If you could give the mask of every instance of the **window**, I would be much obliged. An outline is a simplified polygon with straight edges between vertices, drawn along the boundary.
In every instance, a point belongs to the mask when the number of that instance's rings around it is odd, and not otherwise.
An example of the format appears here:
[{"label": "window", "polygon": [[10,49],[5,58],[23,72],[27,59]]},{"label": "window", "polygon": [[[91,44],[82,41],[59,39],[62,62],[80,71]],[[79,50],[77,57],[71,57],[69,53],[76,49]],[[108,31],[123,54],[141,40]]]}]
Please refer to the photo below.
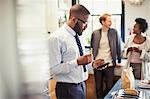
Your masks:
[{"label": "window", "polygon": [[124,42],[123,34],[124,36],[124,31],[121,29],[123,28],[121,24],[123,19],[122,18],[122,1],[120,0],[79,0],[79,3],[85,6],[91,13],[91,15],[87,29],[83,32],[83,36],[85,44],[85,46],[90,46],[90,41],[92,32],[97,29],[100,28],[101,24],[99,23],[99,19],[100,15],[104,13],[108,13],[112,14],[112,27],[116,29],[117,29],[118,33],[123,40]]}]

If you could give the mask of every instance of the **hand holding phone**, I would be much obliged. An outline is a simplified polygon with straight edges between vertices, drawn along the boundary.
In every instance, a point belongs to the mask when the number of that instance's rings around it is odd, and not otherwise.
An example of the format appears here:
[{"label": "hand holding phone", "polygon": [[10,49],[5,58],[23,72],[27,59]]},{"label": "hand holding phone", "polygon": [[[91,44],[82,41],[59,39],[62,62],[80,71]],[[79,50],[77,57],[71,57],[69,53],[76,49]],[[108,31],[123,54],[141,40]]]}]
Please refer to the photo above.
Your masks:
[{"label": "hand holding phone", "polygon": [[97,66],[98,67],[103,64],[104,64],[104,59],[96,59],[98,60],[94,60],[94,62],[92,64],[93,68],[96,68],[97,70]]},{"label": "hand holding phone", "polygon": [[80,56],[77,60],[78,65],[86,65],[92,62],[92,55],[91,54],[87,54],[89,55]]},{"label": "hand holding phone", "polygon": [[105,63],[97,67],[97,70],[102,70],[108,67],[109,63],[108,61],[107,63]]}]

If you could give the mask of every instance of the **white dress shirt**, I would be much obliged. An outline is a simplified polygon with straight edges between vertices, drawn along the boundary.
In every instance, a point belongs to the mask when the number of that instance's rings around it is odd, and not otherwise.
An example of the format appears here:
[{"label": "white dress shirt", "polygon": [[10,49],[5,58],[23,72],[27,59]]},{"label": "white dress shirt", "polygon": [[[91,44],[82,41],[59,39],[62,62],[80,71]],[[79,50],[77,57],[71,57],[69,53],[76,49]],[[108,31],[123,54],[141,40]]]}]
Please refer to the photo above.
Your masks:
[{"label": "white dress shirt", "polygon": [[[66,24],[65,23],[62,27],[50,35],[49,42],[49,47],[50,65],[50,70],[51,78],[52,78],[59,82],[75,83],[79,83],[86,80],[88,77],[88,72],[84,72],[83,69],[83,67],[78,65],[77,62],[77,58],[80,56],[78,47],[74,35],[75,37],[75,33],[76,34],[74,30]],[[83,49],[84,51],[84,47],[82,45]]]}]

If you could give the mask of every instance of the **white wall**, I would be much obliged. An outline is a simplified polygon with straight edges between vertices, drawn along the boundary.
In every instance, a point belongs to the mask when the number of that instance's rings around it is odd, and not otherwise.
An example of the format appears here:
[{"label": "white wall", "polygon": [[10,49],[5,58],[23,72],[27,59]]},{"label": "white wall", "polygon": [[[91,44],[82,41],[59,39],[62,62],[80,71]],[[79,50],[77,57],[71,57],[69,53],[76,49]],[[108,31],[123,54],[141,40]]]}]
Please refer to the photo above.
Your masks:
[{"label": "white wall", "polygon": [[45,90],[46,83],[44,82],[47,82],[49,78],[49,67],[48,40],[49,34],[47,33],[48,31],[51,32],[55,31],[58,27],[57,12],[58,5],[58,1],[56,0],[17,0],[16,6],[17,12],[16,11],[17,25],[17,33],[18,39],[17,37],[18,45],[18,50],[20,58],[19,59],[20,63],[20,67],[22,67],[22,73],[24,78],[23,81],[24,88],[23,86],[24,91],[26,91],[25,94],[30,94],[30,95],[43,93],[42,92]]},{"label": "white wall", "polygon": [[47,30],[52,33],[53,32],[57,29],[59,25],[58,22],[58,0],[46,0],[47,4],[46,5],[46,22]]},{"label": "white wall", "polygon": [[0,3],[0,99],[19,99],[20,85],[20,75],[21,77],[19,70],[18,60],[17,45],[17,41],[16,26],[16,22],[15,11],[16,13],[15,4],[15,0],[1,0]]},{"label": "white wall", "polygon": [[150,8],[149,4],[150,6],[150,0],[145,0],[143,4],[141,5],[131,5],[128,0],[124,0],[125,2],[125,41],[126,41],[129,35],[129,29],[132,29],[133,27],[133,25],[135,21],[134,22],[135,18],[136,18],[140,17],[145,18],[148,22],[150,26],[150,13],[149,12]]},{"label": "white wall", "polygon": [[[147,33],[150,37],[150,16],[149,9],[150,11],[150,6],[148,6],[148,9],[146,11],[148,15],[147,18],[148,16],[147,20],[148,18],[148,23],[149,27]],[[147,5],[150,5],[150,1],[148,0],[146,1],[148,1]]]},{"label": "white wall", "polygon": [[[18,35],[17,41],[19,42],[17,42],[19,57],[20,67],[22,67],[23,83],[24,94],[28,94],[41,93],[44,89],[45,83],[48,79],[49,73],[49,67],[48,69],[49,64],[48,59],[49,61],[48,52],[48,43],[47,45],[48,36],[49,36],[47,32],[48,27],[48,23],[51,24],[47,17],[47,13],[51,13],[52,12],[56,10],[54,9],[48,10],[47,8],[49,3],[47,2],[50,0],[17,0],[16,6],[17,12],[16,11],[17,27],[17,37]],[[50,29],[54,28],[54,25],[51,26]],[[52,19],[55,20],[54,16],[53,14]],[[55,24],[57,24],[53,22],[54,21],[50,21],[52,22]],[[51,3],[54,4],[54,2]],[[50,11],[52,11],[51,12],[47,12]],[[54,1],[56,0],[51,0]],[[50,17],[51,19],[51,16],[49,16]]]}]

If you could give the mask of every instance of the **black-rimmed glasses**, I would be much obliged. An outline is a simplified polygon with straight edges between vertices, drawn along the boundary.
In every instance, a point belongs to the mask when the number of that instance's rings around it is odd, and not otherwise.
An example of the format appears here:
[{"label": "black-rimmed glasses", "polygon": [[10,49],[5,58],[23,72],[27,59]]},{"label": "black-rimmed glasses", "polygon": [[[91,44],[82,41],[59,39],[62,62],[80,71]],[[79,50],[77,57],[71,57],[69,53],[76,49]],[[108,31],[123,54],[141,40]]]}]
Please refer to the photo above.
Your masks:
[{"label": "black-rimmed glasses", "polygon": [[77,18],[78,20],[85,24],[86,24],[88,23],[84,21],[79,18]]}]

